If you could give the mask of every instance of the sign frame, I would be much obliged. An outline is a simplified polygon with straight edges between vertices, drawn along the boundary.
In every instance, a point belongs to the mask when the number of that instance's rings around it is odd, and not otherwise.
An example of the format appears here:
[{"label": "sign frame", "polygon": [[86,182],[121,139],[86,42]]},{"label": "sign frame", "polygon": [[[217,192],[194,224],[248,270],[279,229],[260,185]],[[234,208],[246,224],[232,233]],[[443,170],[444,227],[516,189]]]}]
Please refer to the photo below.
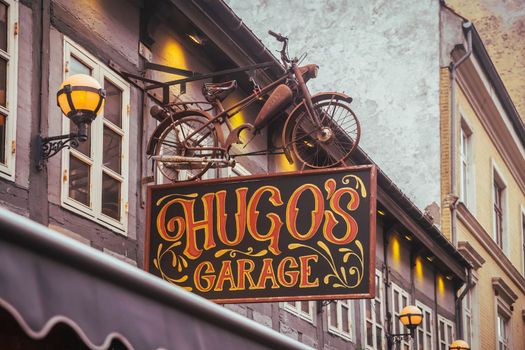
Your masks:
[{"label": "sign frame", "polygon": [[192,181],[153,185],[148,186],[147,191],[146,214],[146,232],[144,248],[144,270],[149,273],[150,269],[151,216],[152,212],[152,191],[162,189],[215,184],[271,179],[276,177],[283,178],[310,174],[314,175],[331,174],[333,173],[369,170],[370,174],[370,185],[368,189],[370,196],[369,221],[369,228],[370,246],[366,250],[369,255],[368,272],[369,272],[368,281],[369,288],[367,293],[335,294],[288,296],[253,297],[243,298],[205,298],[213,302],[221,304],[296,301],[326,300],[347,299],[371,299],[375,297],[376,288],[375,284],[376,238],[377,189],[377,165],[363,165],[321,169],[296,171],[233,177]]}]

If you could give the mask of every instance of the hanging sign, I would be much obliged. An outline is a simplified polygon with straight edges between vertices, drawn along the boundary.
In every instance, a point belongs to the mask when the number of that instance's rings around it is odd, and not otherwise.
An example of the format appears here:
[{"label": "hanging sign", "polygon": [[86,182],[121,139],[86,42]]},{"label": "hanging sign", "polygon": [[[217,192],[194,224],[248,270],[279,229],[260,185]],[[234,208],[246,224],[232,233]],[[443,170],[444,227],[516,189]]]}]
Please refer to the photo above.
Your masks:
[{"label": "hanging sign", "polygon": [[376,168],[372,165],[280,174],[150,186],[148,190],[147,213],[147,230],[145,260],[146,270],[172,283],[216,302],[225,303],[326,299],[369,298],[374,297],[376,185]]}]

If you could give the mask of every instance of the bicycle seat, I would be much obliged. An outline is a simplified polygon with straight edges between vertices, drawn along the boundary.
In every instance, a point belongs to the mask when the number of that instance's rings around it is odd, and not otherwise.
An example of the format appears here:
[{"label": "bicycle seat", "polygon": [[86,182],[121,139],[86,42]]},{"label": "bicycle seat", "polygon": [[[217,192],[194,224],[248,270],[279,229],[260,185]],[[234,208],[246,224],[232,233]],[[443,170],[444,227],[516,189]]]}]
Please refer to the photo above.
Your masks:
[{"label": "bicycle seat", "polygon": [[237,88],[237,83],[236,79],[231,81],[216,83],[204,83],[202,90],[204,96],[208,102],[213,102],[213,100],[219,99],[220,101],[224,100],[227,96]]}]

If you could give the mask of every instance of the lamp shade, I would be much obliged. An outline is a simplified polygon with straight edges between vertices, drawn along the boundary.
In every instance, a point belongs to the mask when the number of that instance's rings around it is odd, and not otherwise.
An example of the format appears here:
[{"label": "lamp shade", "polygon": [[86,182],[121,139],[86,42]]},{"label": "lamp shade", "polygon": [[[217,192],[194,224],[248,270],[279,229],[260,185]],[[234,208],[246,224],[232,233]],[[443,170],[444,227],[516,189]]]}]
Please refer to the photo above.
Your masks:
[{"label": "lamp shade", "polygon": [[410,329],[414,329],[416,327],[421,324],[423,317],[422,311],[418,308],[416,306],[410,305],[403,308],[399,316],[400,321],[407,327]]},{"label": "lamp shade", "polygon": [[449,349],[452,350],[469,350],[471,349],[469,344],[465,341],[461,340],[456,340],[451,344],[449,345]]},{"label": "lamp shade", "polygon": [[62,112],[76,124],[83,123],[91,123],[103,108],[105,97],[105,92],[97,80],[88,75],[81,74],[77,74],[71,76],[64,80],[57,94],[57,102]]}]

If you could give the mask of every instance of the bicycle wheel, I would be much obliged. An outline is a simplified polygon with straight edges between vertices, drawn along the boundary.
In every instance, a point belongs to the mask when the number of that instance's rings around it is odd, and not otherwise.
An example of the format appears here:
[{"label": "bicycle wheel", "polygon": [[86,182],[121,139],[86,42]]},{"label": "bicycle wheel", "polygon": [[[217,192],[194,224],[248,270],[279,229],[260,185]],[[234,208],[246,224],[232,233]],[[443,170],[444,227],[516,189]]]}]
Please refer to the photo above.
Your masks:
[{"label": "bicycle wheel", "polygon": [[313,102],[314,108],[320,120],[320,125],[315,125],[304,106],[290,122],[289,126],[290,130],[287,146],[291,148],[296,158],[306,165],[312,168],[326,168],[335,166],[341,163],[348,158],[359,142],[360,136],[360,125],[354,113],[350,108],[347,102],[335,96],[333,96]]},{"label": "bicycle wheel", "polygon": [[194,180],[199,178],[209,170],[212,164],[211,162],[201,161],[195,159],[214,158],[220,157],[220,152],[212,147],[218,147],[220,141],[213,123],[206,125],[208,121],[204,116],[187,116],[179,119],[170,124],[161,134],[155,148],[156,164],[161,173],[168,179],[173,182]]}]

